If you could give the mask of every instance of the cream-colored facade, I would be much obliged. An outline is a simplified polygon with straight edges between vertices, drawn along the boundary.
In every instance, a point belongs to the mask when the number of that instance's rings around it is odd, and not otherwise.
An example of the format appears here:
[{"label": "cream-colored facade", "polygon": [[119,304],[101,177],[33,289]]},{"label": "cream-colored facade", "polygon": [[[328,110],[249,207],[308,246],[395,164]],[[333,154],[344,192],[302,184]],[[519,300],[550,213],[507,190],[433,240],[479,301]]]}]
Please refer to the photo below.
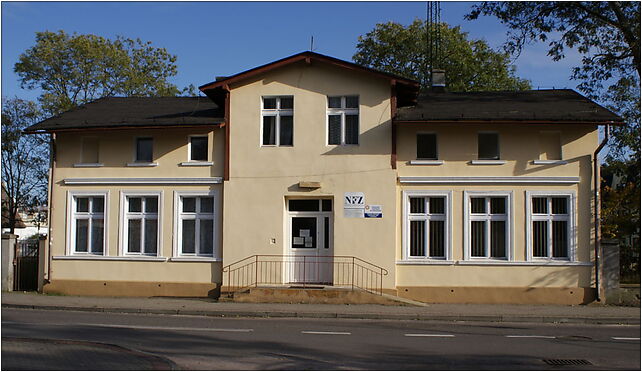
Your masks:
[{"label": "cream-colored facade", "polygon": [[[56,157],[52,174],[50,256],[46,291],[75,294],[204,296],[217,294],[234,265],[224,272],[222,267],[261,255],[279,263],[249,266],[255,276],[272,275],[271,282],[293,282],[345,284],[341,264],[329,264],[329,272],[316,271],[312,277],[286,271],[283,265],[291,255],[321,262],[313,256],[354,257],[364,261],[382,291],[427,302],[516,303],[582,303],[593,300],[592,154],[599,143],[596,124],[466,124],[392,123],[396,103],[390,79],[331,64],[301,61],[229,82],[227,122],[224,127],[102,130],[55,133]],[[566,257],[533,258],[532,197],[548,198],[555,197],[566,199]],[[194,194],[214,197],[214,249],[210,255],[185,255],[181,253],[181,197]],[[127,215],[125,199],[128,195],[159,196],[157,254],[128,255],[124,238]],[[502,240],[505,257],[475,258],[471,250],[471,198],[494,198],[504,200]],[[73,198],[79,195],[106,195],[104,215],[105,249],[100,255],[73,252],[74,226]],[[432,197],[444,198],[445,208],[438,218],[444,248],[438,257],[428,257],[429,243],[424,242],[422,258],[409,246],[424,238],[411,237],[411,198],[422,200]],[[328,145],[329,97],[358,97],[358,144]],[[264,98],[292,97],[292,146],[265,145],[264,136]],[[365,196],[365,205],[382,206],[381,218],[347,218],[344,198],[352,192]],[[500,161],[476,162],[479,132],[498,133]],[[417,162],[417,133],[436,133],[438,160]],[[208,135],[208,163],[189,165],[189,137],[195,135]],[[137,137],[153,137],[153,163],[142,166],[132,161]],[[82,137],[98,137],[98,164],[82,164]],[[312,212],[290,210],[290,200],[331,200],[329,209]],[[393,131],[396,131],[396,149],[392,146]],[[314,250],[305,250],[309,241]]]}]

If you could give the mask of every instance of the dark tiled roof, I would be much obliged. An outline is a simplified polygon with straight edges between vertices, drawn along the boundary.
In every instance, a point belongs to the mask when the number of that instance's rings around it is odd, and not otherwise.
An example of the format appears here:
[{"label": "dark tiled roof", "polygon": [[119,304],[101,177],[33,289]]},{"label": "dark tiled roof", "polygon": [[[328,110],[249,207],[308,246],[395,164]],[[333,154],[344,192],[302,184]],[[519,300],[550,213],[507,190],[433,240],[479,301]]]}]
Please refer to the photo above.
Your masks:
[{"label": "dark tiled roof", "polygon": [[33,125],[25,129],[26,132],[51,131],[70,129],[114,128],[125,127],[148,127],[210,125],[222,123],[224,115],[223,109],[219,107],[207,97],[108,97],[99,99]]},{"label": "dark tiled roof", "polygon": [[622,118],[569,88],[562,90],[546,90],[483,92],[473,92],[453,93],[447,92],[439,93],[433,92],[419,97],[417,105],[409,107],[400,108],[397,113],[396,121],[520,121],[589,122],[593,123],[622,122]]}]

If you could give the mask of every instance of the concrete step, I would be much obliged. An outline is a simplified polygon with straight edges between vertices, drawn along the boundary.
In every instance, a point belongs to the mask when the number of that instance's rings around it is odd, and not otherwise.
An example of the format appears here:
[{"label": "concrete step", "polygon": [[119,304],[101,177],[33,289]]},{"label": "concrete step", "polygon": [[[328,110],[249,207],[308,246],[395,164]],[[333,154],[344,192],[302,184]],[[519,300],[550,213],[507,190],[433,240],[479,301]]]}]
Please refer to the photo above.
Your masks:
[{"label": "concrete step", "polygon": [[251,288],[248,292],[234,294],[232,301],[246,303],[289,303],[312,304],[370,304],[393,305],[413,305],[394,296],[387,295],[383,296],[370,293],[362,290],[327,286],[315,286],[307,287],[297,286],[287,287],[259,287]]}]

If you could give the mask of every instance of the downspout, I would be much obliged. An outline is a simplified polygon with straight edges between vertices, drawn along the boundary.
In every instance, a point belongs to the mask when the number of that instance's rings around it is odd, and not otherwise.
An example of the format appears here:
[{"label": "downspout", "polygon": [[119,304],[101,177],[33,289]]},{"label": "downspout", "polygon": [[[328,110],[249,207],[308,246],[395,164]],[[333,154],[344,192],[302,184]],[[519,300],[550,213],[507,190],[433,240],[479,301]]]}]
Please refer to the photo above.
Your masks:
[{"label": "downspout", "polygon": [[601,300],[600,277],[599,273],[600,267],[600,249],[601,235],[600,231],[601,227],[600,218],[600,172],[598,154],[608,142],[610,135],[610,128],[608,124],[605,127],[605,136],[593,154],[594,167],[593,171],[594,191],[594,231],[595,229],[594,238],[595,273],[596,299],[599,303]]},{"label": "downspout", "polygon": [[54,170],[56,166],[56,147],[55,143],[56,137],[55,133],[51,133],[50,138],[50,161],[49,184],[48,207],[48,229],[47,262],[47,277],[45,281],[47,284],[51,283],[51,265],[52,255],[51,251],[52,239],[52,234],[51,236],[53,221],[52,217],[53,207],[53,192]]}]

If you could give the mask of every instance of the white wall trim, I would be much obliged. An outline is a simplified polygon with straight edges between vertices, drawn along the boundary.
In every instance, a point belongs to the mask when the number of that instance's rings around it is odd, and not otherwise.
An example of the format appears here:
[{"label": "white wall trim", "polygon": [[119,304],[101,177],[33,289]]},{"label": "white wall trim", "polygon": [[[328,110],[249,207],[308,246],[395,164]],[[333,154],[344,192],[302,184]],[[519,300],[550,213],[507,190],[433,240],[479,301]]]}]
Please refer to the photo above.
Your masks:
[{"label": "white wall trim", "polygon": [[507,163],[507,161],[505,160],[481,160],[477,159],[475,160],[470,160],[469,163],[471,165],[502,165]]},{"label": "white wall trim", "polygon": [[404,184],[576,184],[580,182],[580,177],[531,177],[517,176],[495,177],[433,177],[411,176],[402,176],[398,178],[399,183]]},{"label": "white wall trim", "polygon": [[167,261],[167,257],[143,256],[139,257],[129,256],[110,256],[88,255],[72,255],[70,256],[53,256],[52,259],[57,260],[89,260],[112,261],[144,261],[163,262]]},{"label": "white wall trim", "polygon": [[[464,261],[479,262],[479,261],[498,262],[512,262],[514,255],[514,228],[513,197],[513,190],[507,190],[505,191],[464,191],[462,200],[463,208],[463,231]],[[506,221],[507,225],[506,248],[506,260],[500,260],[489,258],[472,258],[470,254],[470,249],[469,228],[471,219],[469,213],[470,197],[492,197],[495,196],[501,196],[506,197]]]},{"label": "white wall trim", "polygon": [[[119,244],[118,251],[119,256],[132,257],[160,257],[163,245],[163,233],[162,229],[163,217],[164,192],[161,190],[143,190],[139,191],[129,190],[120,190],[119,213],[119,232],[118,237]],[[125,214],[127,213],[126,206],[126,198],[139,196],[143,197],[148,196],[158,196],[157,229],[157,251],[156,255],[147,255],[143,253],[135,254],[127,253],[126,247],[127,243],[126,239]]]},{"label": "white wall trim", "polygon": [[563,160],[532,160],[532,164],[535,165],[563,165],[568,163],[567,161]]},{"label": "white wall trim", "polygon": [[457,265],[466,265],[473,266],[477,265],[492,266],[588,266],[593,266],[593,263],[589,262],[580,262],[562,261],[564,260],[556,261],[519,261],[483,260],[477,260],[463,261],[464,260],[456,262]]},{"label": "white wall trim", "polygon": [[[67,256],[82,257],[101,257],[108,256],[109,246],[109,214],[110,190],[81,191],[72,191],[67,191],[66,220],[65,253]],[[104,196],[103,225],[103,251],[101,255],[89,253],[78,253],[74,252],[75,248],[75,243],[73,242],[75,222],[73,221],[74,205],[73,198],[76,196]]]},{"label": "white wall trim", "polygon": [[[576,194],[574,190],[561,191],[551,190],[539,190],[535,191],[527,190],[525,193],[525,214],[526,260],[540,263],[555,262],[564,262],[568,263],[577,261],[577,243],[576,209]],[[532,255],[532,242],[531,240],[532,232],[531,228],[532,224],[532,205],[531,200],[533,196],[560,196],[569,198],[569,256],[568,260],[558,259],[534,258]]]},{"label": "white wall trim", "polygon": [[179,163],[179,166],[210,166],[214,165],[214,163],[210,161],[185,161],[187,162],[183,162]]},{"label": "white wall trim", "polygon": [[445,161],[441,160],[411,160],[407,163],[410,165],[443,165]]},{"label": "white wall trim", "polygon": [[89,168],[100,167],[104,167],[104,164],[102,163],[75,163],[73,166],[73,167],[78,168]]},{"label": "white wall trim", "polygon": [[154,167],[158,166],[158,163],[156,162],[134,162],[132,163],[126,163],[127,167]]},{"label": "white wall trim", "polygon": [[448,260],[440,260],[434,259],[430,260],[426,259],[406,259],[404,260],[398,260],[394,263],[397,265],[443,265],[448,266],[453,265],[457,262],[456,261]]},{"label": "white wall trim", "polygon": [[172,257],[168,260],[174,262],[222,262],[222,258],[214,257]]},{"label": "white wall trim", "polygon": [[204,178],[67,178],[63,180],[65,185],[176,185],[180,184],[197,185],[203,185],[218,184],[222,183],[222,177],[206,177]]},{"label": "white wall trim", "polygon": [[[402,194],[402,261],[404,262],[431,262],[442,263],[448,261],[452,258],[452,232],[453,210],[453,204],[452,191],[411,190],[404,190]],[[430,197],[432,196],[441,197],[446,197],[445,204],[446,221],[445,232],[445,257],[441,259],[439,258],[413,258],[409,257],[410,246],[409,229],[410,229],[409,216],[410,212],[409,207],[409,197]]]}]

